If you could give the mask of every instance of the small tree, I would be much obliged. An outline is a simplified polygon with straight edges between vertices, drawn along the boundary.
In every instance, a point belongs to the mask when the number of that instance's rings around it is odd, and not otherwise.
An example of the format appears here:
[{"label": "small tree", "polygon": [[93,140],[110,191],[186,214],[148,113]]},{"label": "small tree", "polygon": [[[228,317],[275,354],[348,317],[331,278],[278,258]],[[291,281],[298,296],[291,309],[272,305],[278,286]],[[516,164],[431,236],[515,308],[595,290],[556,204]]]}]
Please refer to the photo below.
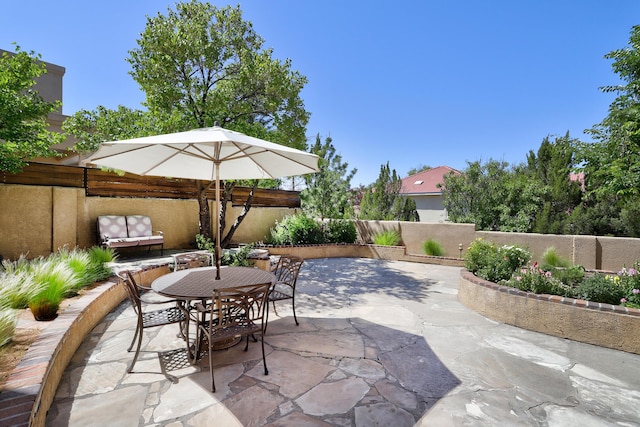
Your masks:
[{"label": "small tree", "polygon": [[36,83],[35,79],[46,72],[46,66],[34,52],[29,53],[22,51],[16,45],[15,54],[4,52],[0,58],[0,170],[15,173],[19,172],[27,165],[29,160],[39,156],[46,157],[57,156],[51,147],[64,141],[64,135],[46,130],[48,126],[46,119],[48,114],[57,110],[60,106],[60,102],[47,102],[32,88]]},{"label": "small tree", "polygon": [[[158,14],[147,19],[146,27],[137,41],[138,47],[130,51],[128,61],[132,65],[131,75],[145,93],[145,112],[120,110],[116,112],[99,108],[95,118],[90,111],[73,119],[89,119],[83,127],[84,132],[90,129],[91,120],[104,124],[101,138],[93,138],[93,146],[81,147],[85,149],[96,149],[99,142],[127,137],[160,134],[213,126],[217,122],[223,127],[303,150],[306,143],[305,133],[309,115],[299,94],[308,80],[292,68],[290,59],[282,61],[274,58],[272,49],[263,48],[264,40],[255,32],[251,23],[242,19],[240,7],[219,7],[197,1],[188,1],[175,4],[175,9],[169,8],[166,15]],[[211,214],[207,194],[214,182],[194,181],[198,197],[200,234],[212,240]],[[241,211],[222,240],[221,247],[227,246],[237,228],[250,210],[258,180],[247,181],[252,188]],[[221,208],[219,221],[221,230],[225,229],[225,210],[237,181],[226,181],[221,188]],[[110,120],[121,113],[129,115],[125,120]],[[273,187],[274,183],[270,181],[266,186]]]},{"label": "small tree", "polygon": [[330,137],[326,138],[323,144],[318,134],[315,143],[309,151],[319,156],[319,172],[305,176],[306,187],[300,194],[303,209],[310,215],[319,217],[320,219],[331,218],[345,218],[350,214],[349,196],[350,182],[357,170],[348,171],[348,163],[342,161],[342,157],[338,155]]},{"label": "small tree", "polygon": [[360,212],[359,216],[361,219],[380,220],[418,221],[418,217],[416,206],[414,201],[400,194],[402,182],[395,170],[391,171],[388,163],[381,166],[379,177],[373,185],[364,193],[360,206]]}]

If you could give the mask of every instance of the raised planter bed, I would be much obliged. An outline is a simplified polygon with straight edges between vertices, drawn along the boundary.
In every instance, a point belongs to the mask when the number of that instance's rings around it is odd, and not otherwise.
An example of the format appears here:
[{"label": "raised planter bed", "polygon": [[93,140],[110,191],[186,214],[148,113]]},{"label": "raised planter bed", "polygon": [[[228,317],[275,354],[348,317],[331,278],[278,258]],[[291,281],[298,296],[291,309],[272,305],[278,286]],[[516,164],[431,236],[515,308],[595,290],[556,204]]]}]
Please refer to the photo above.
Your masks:
[{"label": "raised planter bed", "polygon": [[503,286],[482,279],[462,269],[458,291],[458,300],[466,306],[491,319],[525,329],[563,338],[633,353],[640,354],[640,315],[640,310],[611,304],[597,303],[551,295],[524,292],[514,288]]}]

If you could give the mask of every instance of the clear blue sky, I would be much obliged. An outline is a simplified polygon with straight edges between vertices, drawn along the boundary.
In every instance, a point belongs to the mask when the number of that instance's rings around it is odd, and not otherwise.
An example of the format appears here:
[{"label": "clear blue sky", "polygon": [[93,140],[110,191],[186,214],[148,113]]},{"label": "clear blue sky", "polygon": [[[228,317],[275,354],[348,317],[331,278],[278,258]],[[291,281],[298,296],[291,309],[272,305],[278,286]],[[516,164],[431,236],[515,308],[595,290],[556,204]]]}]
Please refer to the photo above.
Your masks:
[{"label": "clear blue sky", "polygon": [[[412,167],[445,165],[464,170],[467,161],[498,159],[514,164],[524,161],[529,150],[536,150],[546,135],[570,135],[589,141],[583,131],[604,119],[613,96],[599,92],[599,87],[619,82],[604,54],[626,46],[632,25],[640,24],[640,1],[636,0],[424,0],[383,2],[351,0],[247,0],[239,2],[244,15],[280,59],[291,58],[292,65],[310,80],[302,95],[311,118],[306,132],[312,143],[316,134],[332,137],[334,146],[351,168],[359,169],[351,185],[372,183],[377,177],[381,165],[387,162],[403,177]],[[80,109],[93,109],[100,104],[113,109],[119,104],[138,109],[144,97],[130,75],[126,58],[145,26],[146,18],[173,7],[174,1],[150,0],[66,1],[23,0],[3,2],[0,17],[0,48],[12,51],[14,41],[24,50],[39,52],[44,60],[66,68],[63,90],[63,113],[70,115]],[[211,1],[218,6],[239,4]]]}]

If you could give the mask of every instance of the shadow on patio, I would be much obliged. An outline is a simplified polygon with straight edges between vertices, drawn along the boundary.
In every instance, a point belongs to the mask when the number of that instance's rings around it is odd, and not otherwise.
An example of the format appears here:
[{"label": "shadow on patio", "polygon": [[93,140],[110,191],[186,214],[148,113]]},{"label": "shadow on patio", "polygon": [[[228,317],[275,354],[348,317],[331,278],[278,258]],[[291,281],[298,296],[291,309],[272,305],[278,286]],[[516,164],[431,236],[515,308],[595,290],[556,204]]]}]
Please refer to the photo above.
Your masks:
[{"label": "shadow on patio", "polygon": [[305,261],[298,285],[297,311],[300,325],[296,326],[291,315],[290,303],[279,304],[278,313],[288,317],[278,318],[272,312],[266,337],[269,376],[263,374],[259,343],[251,343],[248,352],[243,352],[243,345],[216,352],[214,357],[217,393],[211,394],[208,366],[201,370],[177,364],[170,373],[179,379],[174,385],[162,375],[157,353],[182,348],[183,343],[176,335],[177,325],[146,330],[141,358],[132,374],[125,373],[132,354],[125,352],[134,330],[134,315],[127,303],[123,303],[105,318],[84,341],[64,374],[47,419],[47,425],[84,425],[98,421],[102,425],[131,425],[180,422],[184,425],[206,425],[215,419],[217,425],[378,425],[413,426],[429,408],[460,383],[434,353],[421,333],[422,320],[402,305],[428,298],[428,288],[437,283],[416,273],[401,270],[384,261],[363,259],[322,259]]}]

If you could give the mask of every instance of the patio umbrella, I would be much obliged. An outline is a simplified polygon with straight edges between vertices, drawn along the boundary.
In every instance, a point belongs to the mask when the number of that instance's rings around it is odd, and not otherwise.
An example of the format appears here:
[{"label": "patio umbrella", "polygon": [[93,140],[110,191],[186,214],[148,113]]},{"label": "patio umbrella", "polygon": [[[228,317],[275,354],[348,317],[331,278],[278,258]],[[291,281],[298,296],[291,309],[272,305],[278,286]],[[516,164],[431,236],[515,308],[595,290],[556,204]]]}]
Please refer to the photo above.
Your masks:
[{"label": "patio umbrella", "polygon": [[241,179],[262,179],[301,175],[318,171],[318,156],[302,151],[256,138],[217,126],[181,132],[102,143],[99,149],[84,162],[142,175],[215,181],[216,253],[216,279],[219,279],[220,261],[221,257],[219,215],[220,189],[220,180]]}]

